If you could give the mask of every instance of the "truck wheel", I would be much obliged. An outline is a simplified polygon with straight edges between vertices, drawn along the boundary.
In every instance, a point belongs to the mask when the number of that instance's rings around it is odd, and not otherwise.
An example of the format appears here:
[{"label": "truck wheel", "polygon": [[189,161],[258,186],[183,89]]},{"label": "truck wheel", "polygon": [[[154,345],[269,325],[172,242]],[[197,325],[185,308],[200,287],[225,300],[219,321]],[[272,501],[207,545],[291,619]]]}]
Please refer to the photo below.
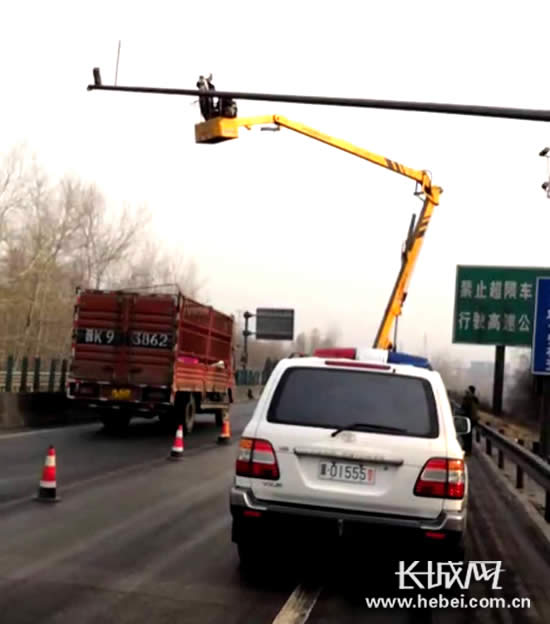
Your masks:
[{"label": "truck wheel", "polygon": [[223,424],[223,414],[224,414],[223,410],[216,410],[215,413],[215,423],[217,427],[221,428]]},{"label": "truck wheel", "polygon": [[185,405],[183,422],[184,435],[188,435],[193,431],[195,419],[196,411],[195,400],[193,395],[189,395],[189,399]]},{"label": "truck wheel", "polygon": [[160,426],[163,432],[172,434],[176,432],[177,426],[176,417],[175,419],[174,414],[163,414],[159,415]]}]

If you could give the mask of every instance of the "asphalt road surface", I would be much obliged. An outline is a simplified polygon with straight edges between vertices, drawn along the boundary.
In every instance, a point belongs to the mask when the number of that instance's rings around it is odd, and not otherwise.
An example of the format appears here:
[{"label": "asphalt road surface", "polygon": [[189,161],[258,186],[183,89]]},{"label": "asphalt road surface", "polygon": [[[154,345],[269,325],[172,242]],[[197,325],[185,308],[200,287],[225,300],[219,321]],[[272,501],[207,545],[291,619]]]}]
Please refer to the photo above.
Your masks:
[{"label": "asphalt road surface", "polygon": [[[154,423],[135,421],[126,437],[108,437],[98,424],[0,436],[0,623],[11,624],[196,623],[229,624],[352,623],[397,624],[489,622],[540,624],[550,622],[550,564],[543,549],[532,539],[527,522],[515,513],[476,455],[470,461],[472,498],[469,534],[471,560],[503,560],[502,592],[492,590],[485,581],[474,582],[466,596],[532,598],[532,609],[367,609],[364,598],[391,594],[396,576],[384,560],[392,545],[368,546],[354,552],[320,543],[312,551],[287,553],[276,563],[267,562],[264,575],[247,578],[239,570],[236,552],[230,538],[228,492],[233,476],[236,441],[252,412],[252,403],[232,407],[232,446],[216,446],[217,430],[208,416],[186,440],[185,457],[180,463],[165,461],[173,440]],[[57,450],[59,504],[41,505],[30,500],[36,490],[47,447],[51,442]]]}]

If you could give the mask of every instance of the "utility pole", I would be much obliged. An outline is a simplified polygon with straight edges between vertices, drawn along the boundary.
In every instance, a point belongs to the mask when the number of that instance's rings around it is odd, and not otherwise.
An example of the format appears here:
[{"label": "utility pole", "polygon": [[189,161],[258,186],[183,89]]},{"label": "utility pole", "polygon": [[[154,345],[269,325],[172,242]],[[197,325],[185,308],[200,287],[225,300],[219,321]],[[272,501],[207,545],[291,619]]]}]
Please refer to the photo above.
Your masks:
[{"label": "utility pole", "polygon": [[496,345],[495,350],[494,378],[493,385],[493,396],[492,407],[495,415],[501,415],[503,407],[504,371],[505,373],[505,351],[506,353],[505,345]]}]

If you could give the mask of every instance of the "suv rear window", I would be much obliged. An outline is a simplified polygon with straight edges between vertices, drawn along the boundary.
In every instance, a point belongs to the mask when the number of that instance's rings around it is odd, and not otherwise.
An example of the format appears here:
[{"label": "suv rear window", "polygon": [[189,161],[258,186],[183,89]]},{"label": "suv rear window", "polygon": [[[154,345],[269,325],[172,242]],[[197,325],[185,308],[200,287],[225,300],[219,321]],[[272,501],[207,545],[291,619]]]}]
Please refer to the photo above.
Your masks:
[{"label": "suv rear window", "polygon": [[438,437],[438,424],[434,396],[429,382],[422,378],[350,370],[296,367],[288,369],[284,374],[277,388],[268,412],[268,421],[276,423],[328,428],[336,428],[349,424],[361,423],[396,427],[407,431],[406,435],[418,437]]}]

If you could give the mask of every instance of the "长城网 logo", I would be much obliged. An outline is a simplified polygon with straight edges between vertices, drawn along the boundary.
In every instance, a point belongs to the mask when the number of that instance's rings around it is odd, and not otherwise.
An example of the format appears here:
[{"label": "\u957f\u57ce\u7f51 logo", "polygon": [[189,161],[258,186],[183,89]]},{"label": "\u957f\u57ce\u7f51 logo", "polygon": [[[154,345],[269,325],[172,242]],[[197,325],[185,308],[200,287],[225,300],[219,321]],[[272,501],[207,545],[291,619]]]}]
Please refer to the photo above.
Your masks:
[{"label": "\u957f\u57ce\u7f51 logo", "polygon": [[503,588],[499,584],[501,574],[505,571],[502,567],[502,561],[496,561],[442,562],[427,561],[425,569],[420,568],[420,561],[415,561],[409,564],[400,560],[398,570],[395,574],[399,577],[399,589],[429,589],[438,588],[449,589],[456,587],[463,589],[469,589],[471,583],[478,581],[491,583],[491,588],[499,590]]}]

